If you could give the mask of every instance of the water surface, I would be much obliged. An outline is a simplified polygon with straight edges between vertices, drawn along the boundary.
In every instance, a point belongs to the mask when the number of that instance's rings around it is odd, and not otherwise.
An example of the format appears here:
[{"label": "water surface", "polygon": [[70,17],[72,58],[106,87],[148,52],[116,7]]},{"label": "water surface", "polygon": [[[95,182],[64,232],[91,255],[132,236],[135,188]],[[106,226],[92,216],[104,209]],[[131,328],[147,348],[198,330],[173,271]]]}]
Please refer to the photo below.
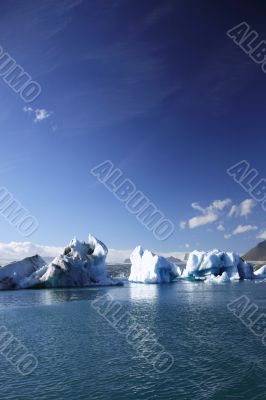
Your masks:
[{"label": "water surface", "polygon": [[[245,399],[258,400],[266,398],[266,349],[258,338],[251,333],[226,307],[229,302],[244,294],[257,304],[261,313],[266,312],[266,282],[252,282],[246,281],[219,285],[187,282],[159,285],[127,284],[123,287],[103,287],[84,289],[33,290],[0,292],[0,325],[5,325],[38,359],[39,366],[30,376],[21,376],[14,367],[0,354],[1,400],[48,400],[59,399],[74,400],[171,399]],[[110,294],[145,327],[155,333],[159,341],[174,357],[174,366],[163,375],[156,372],[116,330],[96,312],[90,303],[98,297],[106,293]]]}]

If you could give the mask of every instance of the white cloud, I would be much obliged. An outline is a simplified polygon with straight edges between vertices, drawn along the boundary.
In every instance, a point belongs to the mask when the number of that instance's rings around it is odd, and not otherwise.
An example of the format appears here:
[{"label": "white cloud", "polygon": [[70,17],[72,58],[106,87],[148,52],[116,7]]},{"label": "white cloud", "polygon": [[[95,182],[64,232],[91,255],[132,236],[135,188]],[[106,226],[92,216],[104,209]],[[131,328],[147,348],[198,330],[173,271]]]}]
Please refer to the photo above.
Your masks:
[{"label": "white cloud", "polygon": [[191,204],[192,208],[202,213],[203,215],[198,216],[191,218],[188,222],[190,229],[193,229],[199,226],[209,224],[216,221],[219,217],[221,213],[224,209],[225,208],[231,204],[231,199],[227,198],[228,199],[220,200],[216,200],[211,203],[208,207],[204,208],[199,205],[200,204],[195,202]]},{"label": "white cloud", "polygon": [[[2,266],[10,262],[20,260],[24,258],[33,256],[37,254],[43,257],[55,257],[63,253],[64,247],[56,246],[50,246],[37,244],[30,242],[14,242],[6,243],[0,242],[0,265]],[[116,249],[109,249],[106,261],[109,263],[123,263],[126,258],[129,258],[131,253],[132,253],[133,249],[118,250]],[[155,250],[154,253],[167,257],[173,256],[182,260],[183,260],[186,254],[185,252],[162,252]],[[188,248],[191,246],[187,243],[184,247]]]},{"label": "white cloud", "polygon": [[46,119],[51,115],[51,112],[50,112],[45,109],[36,109],[35,112],[35,117],[34,122],[38,122]]},{"label": "white cloud", "polygon": [[266,230],[257,235],[257,238],[261,239],[266,240]]},{"label": "white cloud", "polygon": [[[205,208],[198,203],[194,201],[191,205],[192,208],[200,213],[200,215],[190,218],[187,222],[190,229],[193,229],[200,226],[210,224],[214,222],[227,215],[231,217],[235,216],[246,217],[251,213],[253,209],[256,205],[255,201],[251,199],[246,199],[238,205],[232,205],[230,210],[228,214],[227,208],[232,204],[231,199],[227,198],[223,200],[214,200],[210,205]],[[240,225],[230,234],[226,234],[223,236],[227,239],[233,235],[243,233],[252,230],[258,229],[257,227],[250,225],[246,225],[244,226]],[[217,230],[221,232],[225,232],[225,228],[221,221],[217,224]],[[181,230],[186,226],[186,221],[181,221],[179,225]]]},{"label": "white cloud", "polygon": [[236,216],[234,217],[241,216],[249,216],[247,215],[251,214],[252,210],[256,205],[256,203],[254,200],[250,199],[247,199],[243,201],[237,206],[238,205],[233,205],[228,215],[231,217]]},{"label": "white cloud", "polygon": [[176,251],[170,252],[163,252],[155,251],[155,253],[167,258],[167,257],[171,257],[172,256],[177,258],[181,260],[185,260],[184,259],[187,253],[185,252],[174,252]]},{"label": "white cloud", "polygon": [[233,235],[229,234],[225,234],[224,237],[226,239],[228,239]]},{"label": "white cloud", "polygon": [[20,260],[26,257],[34,256],[34,255],[38,254],[43,257],[54,257],[62,253],[64,247],[48,246],[36,244],[29,242],[16,242],[4,243],[0,242],[0,256],[1,260],[0,261],[1,265],[13,261]]},{"label": "white cloud", "polygon": [[[107,260],[106,258],[107,263],[123,263],[125,259],[129,258],[133,250],[134,249],[121,250],[113,249],[109,249],[108,251]],[[177,251],[169,252],[161,252],[156,250],[152,250],[154,253],[160,255],[164,257],[168,257],[172,256],[177,258],[183,260],[186,254],[186,252],[175,252]],[[188,248],[189,244],[186,244],[185,247]]]},{"label": "white cloud", "polygon": [[245,233],[249,231],[254,231],[258,229],[258,227],[254,225],[239,225],[231,232],[233,233],[225,234],[224,237],[225,239],[229,239],[231,236]]},{"label": "white cloud", "polygon": [[[64,251],[64,247],[49,246],[43,245],[35,244],[31,242],[16,242],[4,243],[0,242],[0,266],[9,262],[24,259],[22,258],[33,256],[37,254],[43,257],[55,257],[59,255]],[[121,263],[130,256],[132,250],[121,250],[109,249],[107,257],[107,262],[116,262]]]},{"label": "white cloud", "polygon": [[190,248],[190,244],[186,243],[188,244],[185,244],[185,246],[187,249]]},{"label": "white cloud", "polygon": [[[49,246],[43,245],[35,244],[31,242],[19,242],[1,243],[0,241],[0,266],[9,262],[24,259],[22,258],[33,256],[37,254],[43,257],[55,257],[59,255],[64,251],[64,247]],[[107,262],[111,263],[114,262],[122,263],[125,259],[130,257],[132,250],[121,250],[109,249],[107,257]]]},{"label": "white cloud", "polygon": [[216,221],[218,219],[218,215],[212,212],[208,212],[207,214],[202,216],[194,217],[189,220],[189,225],[190,229],[193,229],[199,226],[205,225]]},{"label": "white cloud", "polygon": [[34,122],[36,123],[44,120],[50,117],[52,113],[52,112],[49,111],[43,108],[44,109],[38,109],[40,108],[34,109],[32,107],[28,107],[26,105],[23,109],[25,113],[26,112],[34,115]]},{"label": "white cloud", "polygon": [[205,209],[198,204],[200,203],[195,202],[194,201],[191,205],[192,208],[199,211],[204,213]]},{"label": "white cloud", "polygon": [[131,253],[132,253],[132,249],[124,250],[108,249],[108,253],[106,261],[109,263],[123,263],[125,259],[129,258]]},{"label": "white cloud", "polygon": [[232,203],[231,199],[227,198],[228,199],[220,200],[215,200],[212,204],[215,209],[222,210],[226,207]]},{"label": "white cloud", "polygon": [[23,111],[26,112],[30,112],[28,113],[34,112],[33,108],[25,106],[24,105]]},{"label": "white cloud", "polygon": [[188,221],[180,221],[179,226],[180,229],[183,230],[186,228],[187,222]]},{"label": "white cloud", "polygon": [[241,234],[249,231],[253,231],[258,229],[258,227],[253,225],[238,225],[234,230],[232,233],[234,235]]}]

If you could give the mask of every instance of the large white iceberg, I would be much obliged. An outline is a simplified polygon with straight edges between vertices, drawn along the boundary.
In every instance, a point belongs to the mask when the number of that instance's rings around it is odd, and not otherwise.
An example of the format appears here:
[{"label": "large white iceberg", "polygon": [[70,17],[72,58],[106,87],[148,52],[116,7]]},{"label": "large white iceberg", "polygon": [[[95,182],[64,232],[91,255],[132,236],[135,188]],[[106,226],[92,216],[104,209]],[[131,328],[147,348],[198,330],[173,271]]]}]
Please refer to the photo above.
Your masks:
[{"label": "large white iceberg", "polygon": [[105,267],[105,261],[108,251],[107,247],[100,240],[96,239],[93,235],[89,235],[88,242],[81,242],[76,239],[71,240],[68,246],[65,248],[64,253],[54,259],[50,264],[46,264],[42,258],[37,256],[19,261],[0,268],[0,289],[47,288],[70,287],[86,287],[92,285],[108,285],[121,284],[121,282],[108,276]]},{"label": "large white iceberg", "polygon": [[215,249],[208,252],[198,251],[194,251],[190,253],[183,276],[189,278],[202,278],[211,277],[212,281],[216,277],[223,277],[219,278],[215,281],[225,281],[233,279],[253,279],[254,277],[253,269],[251,265],[243,260],[237,253],[231,252],[225,252]]},{"label": "large white iceberg", "polygon": [[135,282],[148,283],[168,283],[172,281],[176,278],[181,274],[180,270],[175,264],[170,262],[165,258],[161,256],[156,255],[146,249],[145,252],[141,246],[137,246],[132,253],[130,257],[131,263],[131,270],[129,278],[129,281]]}]

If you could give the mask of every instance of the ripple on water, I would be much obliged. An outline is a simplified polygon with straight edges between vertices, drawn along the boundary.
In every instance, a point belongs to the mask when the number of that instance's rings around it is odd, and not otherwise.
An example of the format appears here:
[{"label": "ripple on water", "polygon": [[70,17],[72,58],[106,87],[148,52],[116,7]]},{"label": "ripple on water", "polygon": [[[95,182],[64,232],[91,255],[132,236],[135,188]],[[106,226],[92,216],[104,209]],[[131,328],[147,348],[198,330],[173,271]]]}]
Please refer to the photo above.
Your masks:
[{"label": "ripple on water", "polygon": [[[256,337],[227,310],[226,304],[245,293],[258,305],[260,313],[266,311],[265,284],[257,285],[243,282],[237,285],[208,285],[184,283],[169,285],[131,285],[121,288],[110,288],[43,290],[0,292],[0,323],[5,326],[38,358],[39,366],[33,374],[23,378],[2,356],[0,365],[1,399],[8,400],[49,400],[57,399],[76,400],[172,399],[188,400],[193,399],[208,399],[217,400],[232,399],[261,400],[266,398],[266,386],[264,377],[266,372],[266,350],[260,340]],[[155,334],[159,341],[175,358],[174,366],[164,374],[158,374],[117,331],[91,307],[91,300],[108,292],[128,311],[134,315],[139,323]]]}]

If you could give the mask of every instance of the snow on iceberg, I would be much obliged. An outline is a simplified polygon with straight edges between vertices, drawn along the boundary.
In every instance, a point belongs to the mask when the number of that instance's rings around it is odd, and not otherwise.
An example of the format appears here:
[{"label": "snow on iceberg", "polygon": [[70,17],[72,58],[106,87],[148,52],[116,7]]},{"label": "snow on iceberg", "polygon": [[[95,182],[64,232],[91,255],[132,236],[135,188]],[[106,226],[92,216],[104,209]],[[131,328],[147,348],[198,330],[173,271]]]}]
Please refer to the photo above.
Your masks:
[{"label": "snow on iceberg", "polygon": [[[253,279],[254,277],[253,269],[251,265],[243,260],[237,253],[231,252],[223,252],[215,249],[208,252],[198,251],[194,251],[190,253],[184,273],[184,277],[193,278],[204,278],[207,276],[212,276],[214,277],[223,276],[222,280],[220,277],[217,281],[221,280],[224,281],[230,279]],[[222,275],[225,271],[226,275]]]},{"label": "snow on iceberg", "polygon": [[148,283],[168,283],[172,281],[176,278],[181,275],[180,269],[174,264],[170,262],[165,258],[161,256],[156,255],[146,249],[145,252],[141,246],[137,246],[132,253],[130,257],[131,263],[131,270],[129,278],[129,281],[135,282]]},{"label": "snow on iceberg", "polygon": [[108,251],[107,246],[90,234],[87,242],[81,242],[76,239],[71,240],[68,246],[65,248],[64,253],[57,257],[48,265],[37,255],[38,259],[34,261],[34,257],[27,259],[5,266],[0,269],[0,289],[44,288],[75,287],[86,287],[92,285],[107,285],[122,284],[119,280],[113,279],[107,275],[105,267],[105,261]]},{"label": "snow on iceberg", "polygon": [[263,266],[254,272],[255,275],[257,279],[262,279],[266,278],[266,265]]},{"label": "snow on iceberg", "polygon": [[207,283],[216,283],[220,284],[221,283],[225,283],[230,281],[230,279],[227,273],[227,272],[224,271],[221,275],[216,276],[211,274],[212,275],[207,276],[204,282]]},{"label": "snow on iceberg", "polygon": [[40,256],[36,255],[31,257],[28,257],[20,261],[13,262],[3,267],[0,267],[0,290],[7,289],[15,289],[20,287],[22,283],[25,278],[30,276],[40,269],[46,265],[46,263]]}]

